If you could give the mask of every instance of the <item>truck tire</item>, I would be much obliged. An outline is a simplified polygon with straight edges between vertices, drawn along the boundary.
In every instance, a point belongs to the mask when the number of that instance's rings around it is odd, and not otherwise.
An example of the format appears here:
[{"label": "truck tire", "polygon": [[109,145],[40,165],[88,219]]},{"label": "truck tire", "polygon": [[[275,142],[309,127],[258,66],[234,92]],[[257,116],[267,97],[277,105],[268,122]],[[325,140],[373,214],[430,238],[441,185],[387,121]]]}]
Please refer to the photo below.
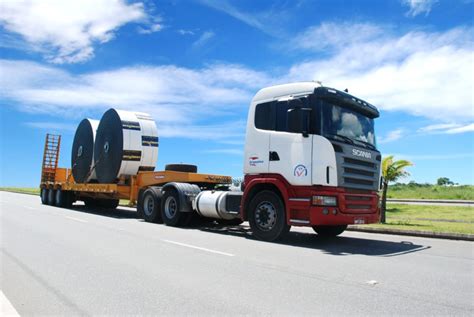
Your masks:
[{"label": "truck tire", "polygon": [[48,193],[47,204],[51,206],[55,206],[56,190],[52,189],[48,189]]},{"label": "truck tire", "polygon": [[119,199],[101,199],[99,200],[98,201],[98,206],[106,209],[110,209],[112,210],[117,208],[119,204]]},{"label": "truck tire", "polygon": [[64,208],[67,206],[67,202],[68,198],[67,192],[64,191],[60,189],[58,189],[56,190],[55,199],[55,206],[59,207]]},{"label": "truck tire", "polygon": [[142,188],[141,188],[138,193],[137,202],[137,209],[136,207],[137,213],[137,218],[140,219],[144,219],[143,210],[143,195],[146,189]]},{"label": "truck tire", "polygon": [[180,211],[180,201],[178,192],[174,189],[166,190],[163,196],[161,202],[161,213],[162,219],[164,224],[175,227],[188,225],[192,217],[193,212],[188,212],[184,213]]},{"label": "truck tire", "polygon": [[319,226],[313,226],[313,230],[320,236],[325,237],[333,237],[337,236],[341,234],[346,230],[347,226],[347,225],[326,226],[323,225]]},{"label": "truck tire", "polygon": [[146,222],[159,223],[163,223],[161,211],[161,190],[157,188],[147,188],[143,193],[142,197],[142,201],[139,205],[140,208],[137,207],[137,209],[141,209],[140,214],[142,212],[143,218]]},{"label": "truck tire", "polygon": [[165,171],[173,171],[182,172],[193,173],[197,173],[197,169],[198,170],[196,165],[186,164],[167,164],[165,167]]},{"label": "truck tire", "polygon": [[269,241],[276,241],[284,237],[289,232],[290,228],[286,221],[286,214],[285,207],[281,199],[274,191],[268,190],[263,190],[255,195],[255,197],[250,201],[248,212],[248,220],[254,236],[260,240]]},{"label": "truck tire", "polygon": [[48,190],[45,188],[41,188],[40,195],[42,204],[45,205],[47,205],[48,201]]}]

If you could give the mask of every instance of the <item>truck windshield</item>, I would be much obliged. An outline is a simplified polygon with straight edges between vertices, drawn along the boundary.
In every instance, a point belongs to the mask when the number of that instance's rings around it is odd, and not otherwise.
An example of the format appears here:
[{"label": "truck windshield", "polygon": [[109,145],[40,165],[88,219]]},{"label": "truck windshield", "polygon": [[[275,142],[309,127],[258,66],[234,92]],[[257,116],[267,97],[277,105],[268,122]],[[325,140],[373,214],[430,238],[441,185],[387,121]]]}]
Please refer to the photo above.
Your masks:
[{"label": "truck windshield", "polygon": [[339,139],[343,141],[349,139],[355,142],[349,142],[351,143],[355,143],[359,141],[372,148],[375,148],[374,122],[373,119],[367,117],[353,110],[324,101],[322,107],[322,134],[327,137]]}]

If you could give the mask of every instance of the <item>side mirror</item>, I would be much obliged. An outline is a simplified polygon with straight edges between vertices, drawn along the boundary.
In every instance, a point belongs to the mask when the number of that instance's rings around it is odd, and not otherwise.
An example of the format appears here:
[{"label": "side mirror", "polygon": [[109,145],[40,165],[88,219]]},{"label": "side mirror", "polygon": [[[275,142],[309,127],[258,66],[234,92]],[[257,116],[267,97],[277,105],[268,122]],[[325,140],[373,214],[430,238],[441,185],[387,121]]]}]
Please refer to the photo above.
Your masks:
[{"label": "side mirror", "polygon": [[309,137],[310,125],[310,120],[311,108],[292,108],[288,110],[287,121],[288,132],[301,133],[305,137]]}]

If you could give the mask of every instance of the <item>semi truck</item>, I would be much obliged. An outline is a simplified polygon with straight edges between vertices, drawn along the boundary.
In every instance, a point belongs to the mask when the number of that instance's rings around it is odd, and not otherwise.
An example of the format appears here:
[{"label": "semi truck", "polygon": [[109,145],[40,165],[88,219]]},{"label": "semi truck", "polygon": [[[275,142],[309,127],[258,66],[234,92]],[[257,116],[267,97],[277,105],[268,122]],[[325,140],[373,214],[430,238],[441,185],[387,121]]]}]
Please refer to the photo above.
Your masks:
[{"label": "semi truck", "polygon": [[[74,201],[84,201],[85,206],[115,208],[119,199],[128,199],[131,205],[136,205],[138,216],[148,222],[164,223],[169,226],[186,226],[196,216],[214,219],[227,224],[239,224],[248,220],[253,236],[264,241],[275,241],[284,237],[292,226],[310,226],[320,236],[335,236],[340,234],[351,224],[367,224],[379,222],[380,214],[381,155],[376,146],[374,120],[380,115],[376,107],[344,91],[324,86],[317,82],[301,82],[268,87],[260,90],[251,101],[247,121],[241,190],[232,190],[230,176],[197,173],[197,166],[182,164],[171,164],[162,171],[141,171],[126,179],[120,179],[115,183],[75,183],[70,170],[56,167],[59,150],[60,136],[47,136],[40,189],[43,203],[69,208]],[[132,125],[139,128],[139,124]]]}]

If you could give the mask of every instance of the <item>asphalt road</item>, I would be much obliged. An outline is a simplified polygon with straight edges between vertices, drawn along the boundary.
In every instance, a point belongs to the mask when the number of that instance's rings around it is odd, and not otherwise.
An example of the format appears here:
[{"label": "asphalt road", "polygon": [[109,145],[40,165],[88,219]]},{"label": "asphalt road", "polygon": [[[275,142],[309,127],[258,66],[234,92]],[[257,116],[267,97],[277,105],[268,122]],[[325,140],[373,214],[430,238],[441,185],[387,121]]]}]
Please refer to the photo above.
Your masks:
[{"label": "asphalt road", "polygon": [[258,315],[335,315],[474,315],[474,280],[473,243],[469,242],[349,232],[338,238],[327,240],[319,238],[309,229],[293,229],[288,239],[282,243],[267,243],[251,239],[247,226],[228,228],[215,225],[189,229],[173,228],[144,222],[135,218],[135,213],[127,208],[114,211],[86,211],[81,205],[69,210],[41,205],[37,196],[0,192],[1,226],[1,291],[20,315],[44,314],[51,315],[122,315],[139,314],[182,315]]}]

